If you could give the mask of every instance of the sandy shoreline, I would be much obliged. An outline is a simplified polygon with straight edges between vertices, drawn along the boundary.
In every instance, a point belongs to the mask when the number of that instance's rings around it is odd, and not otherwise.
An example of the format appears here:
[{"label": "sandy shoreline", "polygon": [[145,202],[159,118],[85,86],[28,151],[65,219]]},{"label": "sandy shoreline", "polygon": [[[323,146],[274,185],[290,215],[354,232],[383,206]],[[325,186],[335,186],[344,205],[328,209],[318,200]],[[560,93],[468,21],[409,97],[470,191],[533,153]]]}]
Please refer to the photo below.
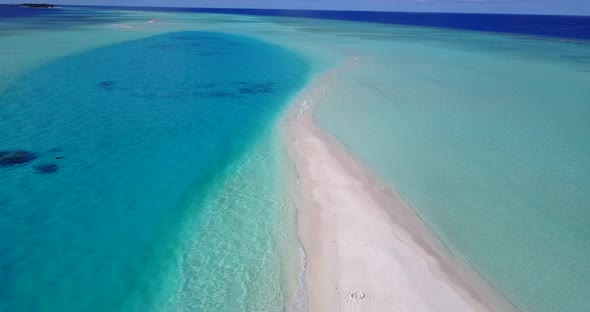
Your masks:
[{"label": "sandy shoreline", "polygon": [[357,160],[315,123],[313,116],[313,109],[320,104],[325,94],[338,91],[332,89],[332,80],[338,75],[343,75],[350,66],[358,66],[358,58],[351,58],[335,69],[317,76],[305,90],[295,99],[287,118],[285,138],[288,143],[289,155],[294,162],[298,183],[295,192],[298,231],[306,256],[305,284],[309,311],[512,311],[517,310],[500,295],[477,274],[452,256],[444,246],[412,210],[388,187],[381,183]]}]

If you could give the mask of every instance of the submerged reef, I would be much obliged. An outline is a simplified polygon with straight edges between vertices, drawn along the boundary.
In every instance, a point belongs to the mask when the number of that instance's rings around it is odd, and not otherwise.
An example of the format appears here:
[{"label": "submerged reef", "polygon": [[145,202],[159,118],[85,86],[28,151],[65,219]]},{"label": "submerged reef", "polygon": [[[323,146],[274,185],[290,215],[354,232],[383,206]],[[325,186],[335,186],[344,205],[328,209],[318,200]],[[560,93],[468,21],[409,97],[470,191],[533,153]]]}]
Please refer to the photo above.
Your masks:
[{"label": "submerged reef", "polygon": [[47,174],[51,174],[57,172],[59,169],[58,165],[54,164],[41,164],[34,167],[36,173],[45,175]]},{"label": "submerged reef", "polygon": [[[201,96],[220,98],[242,98],[248,95],[255,95],[273,93],[275,90],[274,86],[277,84],[274,82],[267,82],[255,83],[242,81],[238,81],[234,83],[238,85],[238,89],[220,89],[212,91],[196,93]],[[215,83],[203,83],[197,86],[204,89],[216,87],[218,85]]]},{"label": "submerged reef", "polygon": [[115,86],[115,81],[103,81],[99,83],[99,86],[104,89],[110,89]]},{"label": "submerged reef", "polygon": [[251,84],[245,83],[238,83],[243,85],[239,88],[239,92],[242,94],[257,94],[272,93],[273,91],[273,86],[276,84],[273,82],[268,82],[264,83],[255,83]]},{"label": "submerged reef", "polygon": [[35,153],[19,150],[15,151],[0,151],[0,167],[8,167],[27,163],[37,159],[38,156]]},{"label": "submerged reef", "polygon": [[205,93],[202,95],[205,96],[219,98],[234,98],[238,97],[234,94],[230,92],[224,91],[211,91],[213,92]]}]

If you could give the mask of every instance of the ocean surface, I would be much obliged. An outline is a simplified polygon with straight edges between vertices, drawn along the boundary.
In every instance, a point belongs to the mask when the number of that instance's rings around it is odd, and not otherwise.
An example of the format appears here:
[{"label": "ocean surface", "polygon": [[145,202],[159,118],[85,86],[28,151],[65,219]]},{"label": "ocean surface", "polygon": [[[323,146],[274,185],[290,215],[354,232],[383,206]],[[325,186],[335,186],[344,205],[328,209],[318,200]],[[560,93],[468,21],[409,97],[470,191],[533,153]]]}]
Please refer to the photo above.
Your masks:
[{"label": "ocean surface", "polygon": [[287,190],[290,169],[277,132],[286,105],[312,76],[354,57],[358,61],[337,79],[316,113],[317,121],[394,188],[459,257],[472,266],[524,311],[587,311],[590,306],[590,209],[590,44],[589,17],[350,12],[101,8],[66,7],[54,10],[0,9],[0,151],[20,151],[24,163],[0,165],[0,311],[196,311],[278,311],[290,306],[303,311],[300,258],[294,216]]},{"label": "ocean surface", "polygon": [[258,9],[190,8],[134,7],[125,7],[126,10],[152,11],[159,12],[185,12],[208,13],[287,17],[322,19],[326,20],[336,20],[419,26],[505,33],[516,33],[567,38],[590,39],[590,19],[586,16],[565,16],[510,14],[476,14],[454,13],[437,13],[354,11],[302,10]]}]

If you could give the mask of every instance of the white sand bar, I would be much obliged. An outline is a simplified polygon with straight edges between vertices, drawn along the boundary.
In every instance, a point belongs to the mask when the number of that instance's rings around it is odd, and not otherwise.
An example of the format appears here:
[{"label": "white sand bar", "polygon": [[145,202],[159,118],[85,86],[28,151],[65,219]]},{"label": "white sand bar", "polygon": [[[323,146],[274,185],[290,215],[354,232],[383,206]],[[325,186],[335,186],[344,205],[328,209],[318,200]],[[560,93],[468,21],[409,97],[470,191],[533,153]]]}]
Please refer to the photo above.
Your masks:
[{"label": "white sand bar", "polygon": [[287,138],[289,142],[289,153],[294,161],[299,182],[296,193],[298,230],[306,256],[305,285],[307,289],[309,311],[507,311],[515,309],[480,277],[451,255],[415,214],[392,190],[381,183],[337,142],[315,124],[313,117],[313,110],[328,92],[338,92],[330,87],[332,80],[345,73],[348,66],[360,66],[357,59],[352,58],[337,69],[320,75],[295,101],[287,123]]}]

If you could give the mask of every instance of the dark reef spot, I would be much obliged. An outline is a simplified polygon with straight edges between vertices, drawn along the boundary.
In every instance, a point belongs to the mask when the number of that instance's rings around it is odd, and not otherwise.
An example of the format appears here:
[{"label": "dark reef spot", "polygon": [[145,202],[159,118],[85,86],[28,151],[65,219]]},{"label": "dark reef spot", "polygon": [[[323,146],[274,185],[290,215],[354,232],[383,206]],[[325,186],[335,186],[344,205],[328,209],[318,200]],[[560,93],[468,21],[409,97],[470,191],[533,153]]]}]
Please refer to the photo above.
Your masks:
[{"label": "dark reef spot", "polygon": [[52,174],[58,171],[59,169],[59,167],[55,164],[41,164],[34,167],[36,173],[45,175],[50,174]]},{"label": "dark reef spot", "polygon": [[273,91],[273,86],[276,84],[272,82],[269,82],[265,83],[241,84],[244,85],[238,89],[241,94],[251,94],[251,95],[267,93],[272,93]]},{"label": "dark reef spot", "polygon": [[99,86],[104,89],[110,89],[115,86],[115,81],[103,81],[99,83]]},{"label": "dark reef spot", "polygon": [[30,152],[24,151],[18,150],[20,151],[0,151],[0,167],[8,167],[27,163],[34,160],[38,157],[36,154]]},{"label": "dark reef spot", "polygon": [[225,91],[216,91],[212,92],[206,93],[206,96],[212,97],[223,98],[235,97],[233,93]]}]

